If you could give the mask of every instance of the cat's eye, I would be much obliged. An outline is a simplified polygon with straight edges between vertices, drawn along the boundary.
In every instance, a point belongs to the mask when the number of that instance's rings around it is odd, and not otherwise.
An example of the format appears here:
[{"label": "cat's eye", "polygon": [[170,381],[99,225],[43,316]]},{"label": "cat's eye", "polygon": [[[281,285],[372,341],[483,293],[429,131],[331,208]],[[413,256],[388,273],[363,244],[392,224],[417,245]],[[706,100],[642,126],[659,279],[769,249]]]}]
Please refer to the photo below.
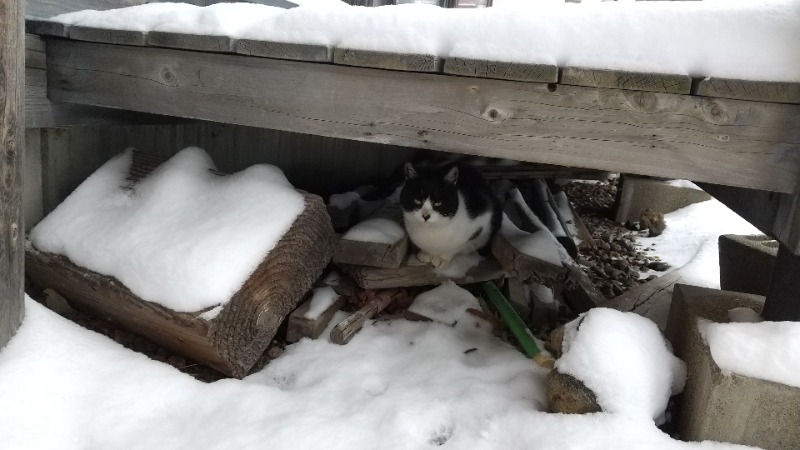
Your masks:
[{"label": "cat's eye", "polygon": [[422,201],[418,199],[415,199],[414,202],[415,204],[420,205],[422,204]]}]

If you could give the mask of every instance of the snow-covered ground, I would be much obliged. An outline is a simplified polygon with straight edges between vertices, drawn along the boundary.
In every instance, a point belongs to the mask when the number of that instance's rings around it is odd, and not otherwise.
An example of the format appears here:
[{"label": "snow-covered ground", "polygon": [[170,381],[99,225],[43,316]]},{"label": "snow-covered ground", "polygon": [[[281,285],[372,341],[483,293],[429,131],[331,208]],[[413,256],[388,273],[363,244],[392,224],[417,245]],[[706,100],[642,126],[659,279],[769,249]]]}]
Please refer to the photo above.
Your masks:
[{"label": "snow-covered ground", "polygon": [[202,7],[179,3],[149,4],[108,11],[83,11],[57,16],[54,20],[76,25],[142,31],[162,31],[227,36],[271,41],[326,45],[349,48],[407,53],[435,54],[441,57],[464,57],[497,61],[570,65],[594,68],[774,81],[800,81],[800,53],[796,50],[800,37],[800,0],[718,0],[663,2],[609,2],[589,1],[577,4],[554,0],[497,0],[494,8],[448,9],[419,4],[392,5],[374,8],[350,6],[338,0],[307,0],[297,8],[287,9],[242,3],[225,3]]},{"label": "snow-covered ground", "polygon": [[[439,447],[462,449],[721,449],[738,448],[729,444],[679,442],[662,433],[653,423],[670,391],[682,383],[680,369],[666,350],[649,351],[661,341],[649,321],[610,311],[592,316],[598,324],[581,328],[584,335],[572,345],[584,355],[606,356],[607,384],[602,376],[593,377],[594,388],[608,397],[610,412],[586,415],[546,414],[546,371],[494,336],[487,322],[462,314],[454,327],[395,319],[368,324],[348,345],[338,346],[325,339],[299,341],[259,372],[243,380],[226,380],[205,384],[168,366],[126,349],[107,338],[77,326],[28,299],[23,327],[0,354],[0,447],[13,449],[156,448],[419,449]],[[682,265],[686,276],[698,271],[707,285],[717,283],[712,275],[718,271],[712,248],[719,233],[753,231],[734,219],[732,213],[712,200],[667,215],[668,227],[656,245],[673,265]],[[614,362],[619,355],[638,360],[625,373],[642,382],[635,393],[631,382],[619,384]],[[590,363],[576,352],[572,360],[560,363],[567,371]],[[643,359],[618,349],[628,340],[642,350]],[[602,335],[609,329],[627,332]],[[339,312],[333,323],[344,318]]]}]

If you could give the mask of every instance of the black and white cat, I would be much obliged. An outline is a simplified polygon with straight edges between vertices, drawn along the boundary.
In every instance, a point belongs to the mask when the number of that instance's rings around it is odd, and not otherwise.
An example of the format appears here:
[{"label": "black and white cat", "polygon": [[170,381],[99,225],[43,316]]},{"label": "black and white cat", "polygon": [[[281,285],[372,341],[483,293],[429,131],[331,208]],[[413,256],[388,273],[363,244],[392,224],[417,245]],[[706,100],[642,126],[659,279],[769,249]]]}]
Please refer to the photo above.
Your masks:
[{"label": "black and white cat", "polygon": [[408,162],[404,167],[406,180],[400,194],[400,200],[406,230],[411,241],[419,248],[418,259],[437,268],[446,268],[455,255],[485,251],[500,226],[502,218],[501,207],[483,176],[473,167],[465,164],[452,164],[442,167],[423,168]]}]

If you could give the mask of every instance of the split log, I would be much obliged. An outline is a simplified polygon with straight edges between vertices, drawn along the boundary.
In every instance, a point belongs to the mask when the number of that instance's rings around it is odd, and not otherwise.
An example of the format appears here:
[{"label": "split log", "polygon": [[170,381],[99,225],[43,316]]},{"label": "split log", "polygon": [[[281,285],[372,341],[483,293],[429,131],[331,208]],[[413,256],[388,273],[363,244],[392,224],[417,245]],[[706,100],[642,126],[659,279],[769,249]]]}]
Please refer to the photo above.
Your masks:
[{"label": "split log", "polygon": [[[338,267],[358,284],[362,289],[383,289],[390,288],[437,285],[453,278],[436,271],[432,266],[425,264],[410,264],[406,263],[398,268],[377,268],[342,264]],[[471,269],[462,277],[452,280],[457,284],[469,284],[497,279],[507,275],[498,262],[492,259],[484,259]]]},{"label": "split log", "polygon": [[405,234],[400,240],[392,244],[377,243],[356,241],[342,238],[339,239],[336,251],[333,257],[333,262],[339,264],[345,264],[386,268],[398,268],[405,259],[408,248],[408,239]]},{"label": "split log", "polygon": [[[26,249],[26,267],[28,275],[42,287],[52,287],[69,299],[73,305],[94,313],[136,333],[142,335],[179,354],[206,364],[226,374],[239,378],[244,377],[261,356],[275,335],[279,326],[311,287],[331,258],[335,244],[335,237],[322,199],[316,195],[304,194],[305,207],[291,227],[243,285],[222,308],[216,316],[207,320],[201,316],[204,311],[180,313],[139,298],[114,278],[102,275],[77,266],[64,257],[41,252],[30,246]],[[154,158],[135,152],[129,180],[136,181],[155,167]]]}]

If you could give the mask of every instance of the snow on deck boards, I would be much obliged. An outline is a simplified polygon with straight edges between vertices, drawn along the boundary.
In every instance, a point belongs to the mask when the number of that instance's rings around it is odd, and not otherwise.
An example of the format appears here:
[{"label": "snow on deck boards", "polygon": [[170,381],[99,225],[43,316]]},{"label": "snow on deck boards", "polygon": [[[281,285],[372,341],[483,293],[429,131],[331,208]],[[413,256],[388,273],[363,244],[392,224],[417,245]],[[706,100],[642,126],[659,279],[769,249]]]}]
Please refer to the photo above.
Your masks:
[{"label": "snow on deck boards", "polygon": [[51,38],[48,42],[48,96],[55,101],[162,114],[347,139],[559,165],[693,180],[790,193],[797,186],[800,164],[793,131],[800,128],[800,105],[718,99],[688,95],[539,83],[529,83],[368,68],[244,56],[238,54],[101,44]]}]

